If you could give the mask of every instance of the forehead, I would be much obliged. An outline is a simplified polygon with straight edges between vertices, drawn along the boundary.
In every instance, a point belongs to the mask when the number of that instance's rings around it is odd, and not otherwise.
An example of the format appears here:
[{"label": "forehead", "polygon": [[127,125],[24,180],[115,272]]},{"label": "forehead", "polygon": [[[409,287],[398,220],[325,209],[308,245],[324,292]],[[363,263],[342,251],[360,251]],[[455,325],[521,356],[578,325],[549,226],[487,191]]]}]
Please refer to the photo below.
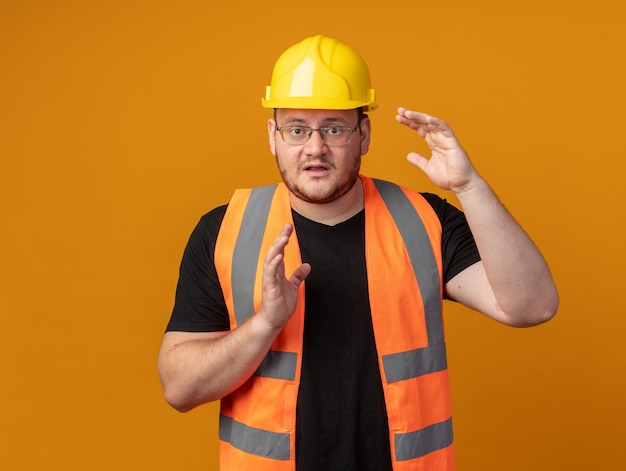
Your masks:
[{"label": "forehead", "polygon": [[358,115],[357,111],[353,109],[349,110],[328,110],[306,109],[289,109],[284,108],[276,110],[276,119],[282,124],[287,122],[292,123],[310,124],[329,123],[343,123],[353,125]]}]

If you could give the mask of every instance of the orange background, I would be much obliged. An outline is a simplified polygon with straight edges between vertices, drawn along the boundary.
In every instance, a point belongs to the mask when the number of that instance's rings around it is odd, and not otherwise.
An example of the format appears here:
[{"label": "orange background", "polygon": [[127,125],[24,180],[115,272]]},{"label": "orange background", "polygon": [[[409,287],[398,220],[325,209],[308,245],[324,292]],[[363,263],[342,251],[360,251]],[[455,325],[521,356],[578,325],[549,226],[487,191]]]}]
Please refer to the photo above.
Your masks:
[{"label": "orange background", "polygon": [[181,415],[164,404],[156,369],[157,350],[171,309],[181,254],[190,232],[203,212],[227,201],[234,188],[270,183],[279,177],[267,147],[266,120],[270,113],[259,106],[275,59],[287,46],[319,32],[352,44],[368,61],[381,107],[373,113],[374,143],[364,162],[363,172],[422,190],[435,190],[422,174],[405,161],[406,152],[425,149],[416,136],[394,122],[395,108],[403,105],[445,118],[454,128],[478,168],[540,246],[552,268],[562,299],[559,315],[547,325],[522,331],[501,326],[457,305],[447,304],[446,319],[459,470],[618,469],[626,460],[624,448],[626,413],[624,273],[624,180],[626,6],[621,0],[574,1],[320,2],[83,1],[5,0],[0,4],[0,269],[0,399],[1,415],[0,466],[6,470],[216,469],[216,403]]}]

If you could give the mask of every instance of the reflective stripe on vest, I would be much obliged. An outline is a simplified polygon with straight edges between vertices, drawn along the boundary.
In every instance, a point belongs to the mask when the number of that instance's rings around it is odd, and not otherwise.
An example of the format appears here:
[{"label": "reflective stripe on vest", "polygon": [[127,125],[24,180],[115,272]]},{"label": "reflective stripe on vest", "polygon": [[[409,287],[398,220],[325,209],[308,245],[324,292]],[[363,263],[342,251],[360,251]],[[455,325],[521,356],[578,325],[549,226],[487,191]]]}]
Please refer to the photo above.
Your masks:
[{"label": "reflective stripe on vest", "polygon": [[423,429],[412,432],[401,434],[396,434],[396,444],[395,448],[396,458],[399,461],[405,461],[410,460],[424,456],[434,451],[442,449],[452,444],[452,419],[447,420],[427,427]]},{"label": "reflective stripe on vest", "polygon": [[273,432],[250,427],[227,416],[221,415],[219,423],[219,435],[221,440],[229,442],[234,447],[247,453],[275,460],[290,460],[290,439],[289,434]]},{"label": "reflective stripe on vest", "polygon": [[[401,189],[396,184],[376,179],[372,179],[400,233],[407,251],[415,277],[418,283],[423,303],[428,343],[427,347],[382,356],[386,379],[388,383],[403,381],[447,369],[447,359],[443,333],[442,312],[442,300],[439,294],[441,289],[439,274],[432,268],[437,266],[432,247],[422,220],[413,205]],[[399,461],[406,461],[415,459],[451,445],[453,441],[452,420],[448,419],[413,432],[395,434],[395,458]]]},{"label": "reflective stripe on vest", "polygon": [[260,250],[264,234],[263,229],[266,223],[273,195],[277,185],[273,185],[252,189],[244,214],[232,259],[232,278],[233,300],[235,308],[235,315],[239,326],[254,313],[254,288],[257,264],[260,256]]},{"label": "reflective stripe on vest", "polygon": [[[376,188],[396,226],[406,250],[420,293],[424,309],[424,316],[428,345],[424,347],[380,356],[386,384],[397,383],[408,380],[414,381],[425,375],[440,372],[446,374],[447,364],[443,333],[440,277],[436,260],[428,233],[420,216],[412,202],[397,185],[380,180],[370,180]],[[250,189],[234,246],[230,276],[235,321],[238,326],[255,313],[255,282],[266,226],[278,185]],[[252,455],[279,461],[293,459],[289,434],[252,427],[223,414],[220,420],[220,439],[237,449]],[[394,469],[413,469],[409,468],[396,468],[396,462],[409,462],[450,446],[452,442],[452,426],[450,417],[416,430],[393,432]],[[298,352],[270,350],[256,372],[255,376],[293,382],[298,377]]]},{"label": "reflective stripe on vest", "polygon": [[[231,282],[237,325],[241,324],[255,312],[254,305],[254,298],[255,270],[260,256],[260,251],[270,207],[277,185],[272,185],[263,187],[253,188],[244,213],[242,222],[233,253],[233,264],[231,278]],[[270,350],[255,373],[257,376],[288,380],[293,380],[295,376],[296,360],[296,352],[283,352]]]},{"label": "reflective stripe on vest", "polygon": [[447,368],[446,352],[443,335],[441,297],[435,294],[440,292],[439,274],[431,269],[437,265],[423,222],[414,207],[402,191],[397,185],[382,180],[372,179],[382,197],[398,228],[407,250],[409,257],[423,300],[429,346],[421,349],[384,356],[383,360],[386,377],[388,382],[400,381],[443,370]]}]

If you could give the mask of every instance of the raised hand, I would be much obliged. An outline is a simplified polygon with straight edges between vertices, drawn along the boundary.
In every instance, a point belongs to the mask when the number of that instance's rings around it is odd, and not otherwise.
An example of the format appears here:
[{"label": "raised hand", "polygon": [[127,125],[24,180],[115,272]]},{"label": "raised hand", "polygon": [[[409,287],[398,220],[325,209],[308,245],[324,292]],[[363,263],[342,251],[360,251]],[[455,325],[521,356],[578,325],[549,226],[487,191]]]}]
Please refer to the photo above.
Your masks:
[{"label": "raised hand", "polygon": [[305,263],[299,266],[287,280],[285,275],[284,258],[284,250],[294,229],[291,224],[287,224],[283,229],[265,256],[262,283],[262,304],[257,313],[269,326],[275,329],[281,329],[289,319],[295,310],[299,287],[309,274],[311,270],[310,264]]},{"label": "raised hand", "polygon": [[407,159],[419,168],[428,176],[430,180],[442,189],[458,192],[464,191],[478,175],[465,152],[458,141],[452,129],[445,121],[427,114],[405,109],[399,108],[396,118],[398,122],[417,132],[425,141],[433,154],[428,158],[416,152],[409,152]]}]

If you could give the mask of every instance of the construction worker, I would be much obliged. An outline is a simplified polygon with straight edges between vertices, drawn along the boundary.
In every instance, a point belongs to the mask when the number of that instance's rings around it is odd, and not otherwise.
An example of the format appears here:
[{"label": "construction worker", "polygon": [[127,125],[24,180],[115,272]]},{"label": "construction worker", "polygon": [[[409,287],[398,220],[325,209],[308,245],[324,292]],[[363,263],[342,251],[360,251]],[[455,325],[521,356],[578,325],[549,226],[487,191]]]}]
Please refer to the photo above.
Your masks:
[{"label": "construction worker", "polygon": [[443,189],[453,191],[462,207],[462,212],[436,195],[421,193],[360,174],[361,156],[368,152],[372,125],[367,113],[378,106],[367,65],[354,49],[332,38],[317,36],[305,39],[284,52],[277,61],[262,105],[275,111],[268,123],[269,146],[283,178],[280,184],[236,191],[230,202],[203,216],[190,238],[183,257],[174,310],[161,346],[159,369],[167,401],[180,411],[220,399],[220,468],[224,470],[453,470],[454,460],[450,401],[442,313],[443,299],[452,299],[510,326],[532,326],[549,320],[557,311],[558,294],[544,258],[470,162],[450,127],[442,120],[400,107],[396,119],[425,140],[433,154],[427,157],[412,152],[407,159]]}]

